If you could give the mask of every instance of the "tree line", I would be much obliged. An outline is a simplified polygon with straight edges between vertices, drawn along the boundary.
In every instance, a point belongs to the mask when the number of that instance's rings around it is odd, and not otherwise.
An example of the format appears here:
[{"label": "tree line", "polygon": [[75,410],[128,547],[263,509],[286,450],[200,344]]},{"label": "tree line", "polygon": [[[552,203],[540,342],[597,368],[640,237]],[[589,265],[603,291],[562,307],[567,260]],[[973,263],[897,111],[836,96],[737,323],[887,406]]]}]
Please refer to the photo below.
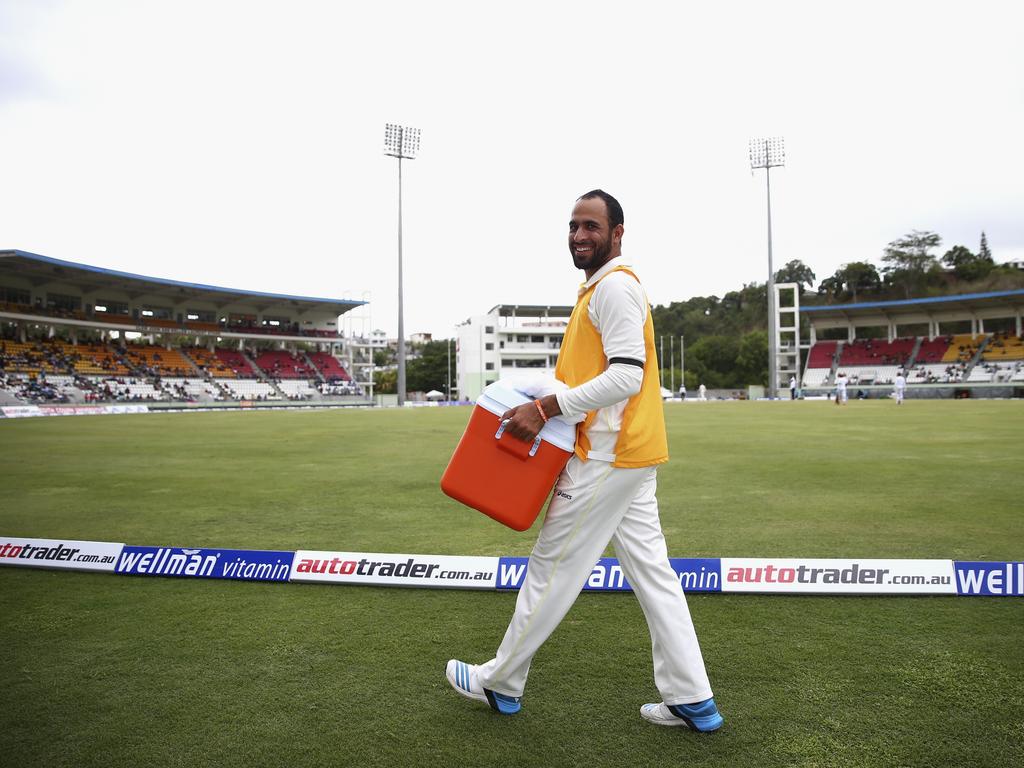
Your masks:
[{"label": "tree line", "polygon": [[[977,253],[962,245],[954,245],[939,256],[943,239],[934,232],[915,230],[890,242],[882,251],[879,267],[866,260],[844,264],[814,287],[817,278],[813,270],[800,260],[791,260],[774,274],[775,281],[797,283],[803,305],[813,305],[928,297],[948,294],[1024,288],[1024,271],[995,264],[983,231]],[[768,385],[767,283],[751,282],[722,296],[710,295],[651,307],[666,387],[674,367],[676,385],[683,381],[689,391],[704,383],[708,388],[736,389],[752,384]],[[407,362],[407,390],[413,391],[445,390],[448,365],[447,340],[429,342],[414,349],[419,355]],[[397,373],[393,369],[376,372],[376,392],[395,393]],[[378,365],[393,363],[393,353],[379,353]],[[453,343],[450,375],[455,387],[455,356]],[[685,340],[683,356],[680,349],[680,336]],[[686,378],[681,378],[681,362]]]},{"label": "tree line", "polygon": [[[426,392],[436,390],[447,394],[448,375],[449,373],[452,390],[456,387],[456,356],[454,340],[439,340],[408,345],[409,355],[406,364],[406,392]],[[374,385],[376,393],[391,394],[397,393],[397,368],[393,367],[397,362],[397,355],[393,349],[377,350],[374,357],[375,366],[386,366],[374,372]],[[449,370],[449,343],[451,347]]]},{"label": "tree line", "polygon": [[[817,277],[811,268],[798,259],[789,262],[774,274],[775,281],[797,283],[803,306],[866,301],[891,300],[1010,289],[1024,287],[1024,271],[995,263],[983,231],[977,253],[957,244],[938,256],[943,239],[935,232],[914,230],[884,247],[878,267],[866,260],[842,264],[832,275],[821,280],[816,290],[812,292]],[[674,380],[680,381],[680,362],[685,363],[685,383],[688,391],[703,382],[708,388],[740,388],[750,384],[768,384],[767,284],[754,282],[720,297],[713,295],[652,307],[656,338],[666,337],[664,349],[665,367],[676,369]],[[668,336],[675,337],[673,359],[669,360]],[[679,339],[685,337],[685,358],[680,359]]]}]

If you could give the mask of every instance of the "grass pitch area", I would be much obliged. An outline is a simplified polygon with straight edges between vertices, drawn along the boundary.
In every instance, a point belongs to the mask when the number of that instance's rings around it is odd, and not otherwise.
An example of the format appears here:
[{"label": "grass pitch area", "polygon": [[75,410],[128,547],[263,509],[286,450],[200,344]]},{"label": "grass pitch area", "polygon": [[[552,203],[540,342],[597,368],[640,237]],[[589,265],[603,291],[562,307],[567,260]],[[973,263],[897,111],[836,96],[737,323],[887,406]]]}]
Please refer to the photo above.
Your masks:
[{"label": "grass pitch area", "polygon": [[[1017,598],[892,598],[694,595],[689,600],[726,727],[710,737],[647,725],[637,715],[640,704],[656,700],[646,625],[632,595],[585,593],[535,660],[521,715],[502,718],[453,694],[443,678],[449,657],[475,662],[490,658],[511,615],[515,594],[124,577],[2,568],[0,574],[0,661],[6,691],[0,717],[6,763],[20,765],[617,765],[766,766],[1011,765],[1024,763],[1024,600]],[[142,545],[500,555],[528,554],[535,533],[516,534],[442,496],[437,483],[470,412],[458,408],[397,411],[255,412],[0,420],[5,467],[0,488],[0,531],[5,535],[119,541]],[[781,556],[1024,559],[1024,474],[1020,471],[1024,402],[868,401],[840,407],[825,402],[668,404],[671,461],[659,474],[662,519],[672,556]]]}]

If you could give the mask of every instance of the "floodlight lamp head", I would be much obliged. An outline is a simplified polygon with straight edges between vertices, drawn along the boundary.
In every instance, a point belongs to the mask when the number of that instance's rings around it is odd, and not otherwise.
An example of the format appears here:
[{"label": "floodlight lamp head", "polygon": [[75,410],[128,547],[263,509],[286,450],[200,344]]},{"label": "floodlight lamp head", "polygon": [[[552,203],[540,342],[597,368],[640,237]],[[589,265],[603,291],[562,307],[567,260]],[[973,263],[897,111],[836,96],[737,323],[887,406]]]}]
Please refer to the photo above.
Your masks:
[{"label": "floodlight lamp head", "polygon": [[771,137],[767,138],[751,139],[749,143],[749,150],[751,169],[778,167],[785,165],[784,137]]},{"label": "floodlight lamp head", "polygon": [[386,123],[385,130],[384,155],[406,159],[415,159],[420,146],[420,129],[403,126],[396,124]]}]

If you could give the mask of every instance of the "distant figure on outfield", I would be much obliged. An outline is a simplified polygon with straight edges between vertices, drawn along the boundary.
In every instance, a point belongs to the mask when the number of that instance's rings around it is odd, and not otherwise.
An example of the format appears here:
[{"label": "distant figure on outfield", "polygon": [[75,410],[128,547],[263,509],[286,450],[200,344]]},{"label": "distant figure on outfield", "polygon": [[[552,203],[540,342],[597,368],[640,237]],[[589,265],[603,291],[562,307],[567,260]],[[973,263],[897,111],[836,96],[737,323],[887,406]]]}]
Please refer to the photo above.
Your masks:
[{"label": "distant figure on outfield", "polygon": [[559,478],[518,595],[514,614],[494,658],[477,667],[454,659],[447,662],[446,677],[456,692],[505,714],[518,713],[532,659],[574,603],[609,541],[613,543],[624,573],[640,601],[652,638],[655,682],[663,701],[641,706],[640,715],[654,724],[712,731],[722,726],[680,580],[669,562],[656,499],[656,468],[669,459],[652,319],[648,299],[629,263],[620,253],[625,220],[620,204],[603,190],[593,190],[576,201],[569,224],[568,246],[574,263],[586,276],[567,326],[554,373],[570,389],[526,403],[501,415],[506,433],[531,443],[549,418],[562,414],[587,416],[578,427],[575,452]]},{"label": "distant figure on outfield", "polygon": [[847,393],[847,386],[848,380],[846,374],[843,372],[839,372],[836,377],[836,399],[835,401],[837,405],[846,405],[848,396]]},{"label": "distant figure on outfield", "polygon": [[698,388],[698,399],[701,401],[707,401],[706,393],[706,389],[705,384],[701,383]]},{"label": "distant figure on outfield", "polygon": [[894,393],[897,405],[902,405],[907,382],[903,371],[899,370],[895,378],[894,385]]},{"label": "distant figure on outfield", "polygon": [[679,396],[681,400],[685,400],[686,398],[687,391],[685,385],[681,385],[680,388],[679,392]]},{"label": "distant figure on outfield", "polygon": [[789,382],[789,387],[791,395],[791,400],[795,400],[797,391],[797,381],[795,377],[791,375]]}]

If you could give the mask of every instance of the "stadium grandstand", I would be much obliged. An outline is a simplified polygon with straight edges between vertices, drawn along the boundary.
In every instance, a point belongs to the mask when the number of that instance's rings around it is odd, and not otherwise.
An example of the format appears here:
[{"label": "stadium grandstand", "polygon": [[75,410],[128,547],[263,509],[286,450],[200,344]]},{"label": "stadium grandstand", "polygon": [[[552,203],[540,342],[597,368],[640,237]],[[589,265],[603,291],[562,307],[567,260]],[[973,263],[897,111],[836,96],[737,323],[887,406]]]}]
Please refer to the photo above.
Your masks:
[{"label": "stadium grandstand", "polygon": [[800,382],[805,395],[821,394],[830,392],[838,375],[845,374],[855,396],[876,397],[890,393],[896,376],[901,370],[907,378],[909,397],[1024,397],[1024,289],[904,300],[798,307],[802,320],[809,325],[809,340],[800,345],[805,364]]},{"label": "stadium grandstand", "polygon": [[367,302],[268,293],[220,287],[126,273],[15,250],[0,250],[0,406],[47,403],[145,403],[160,407],[266,403],[332,405],[367,404],[373,398],[371,341],[341,331],[338,318]]}]

